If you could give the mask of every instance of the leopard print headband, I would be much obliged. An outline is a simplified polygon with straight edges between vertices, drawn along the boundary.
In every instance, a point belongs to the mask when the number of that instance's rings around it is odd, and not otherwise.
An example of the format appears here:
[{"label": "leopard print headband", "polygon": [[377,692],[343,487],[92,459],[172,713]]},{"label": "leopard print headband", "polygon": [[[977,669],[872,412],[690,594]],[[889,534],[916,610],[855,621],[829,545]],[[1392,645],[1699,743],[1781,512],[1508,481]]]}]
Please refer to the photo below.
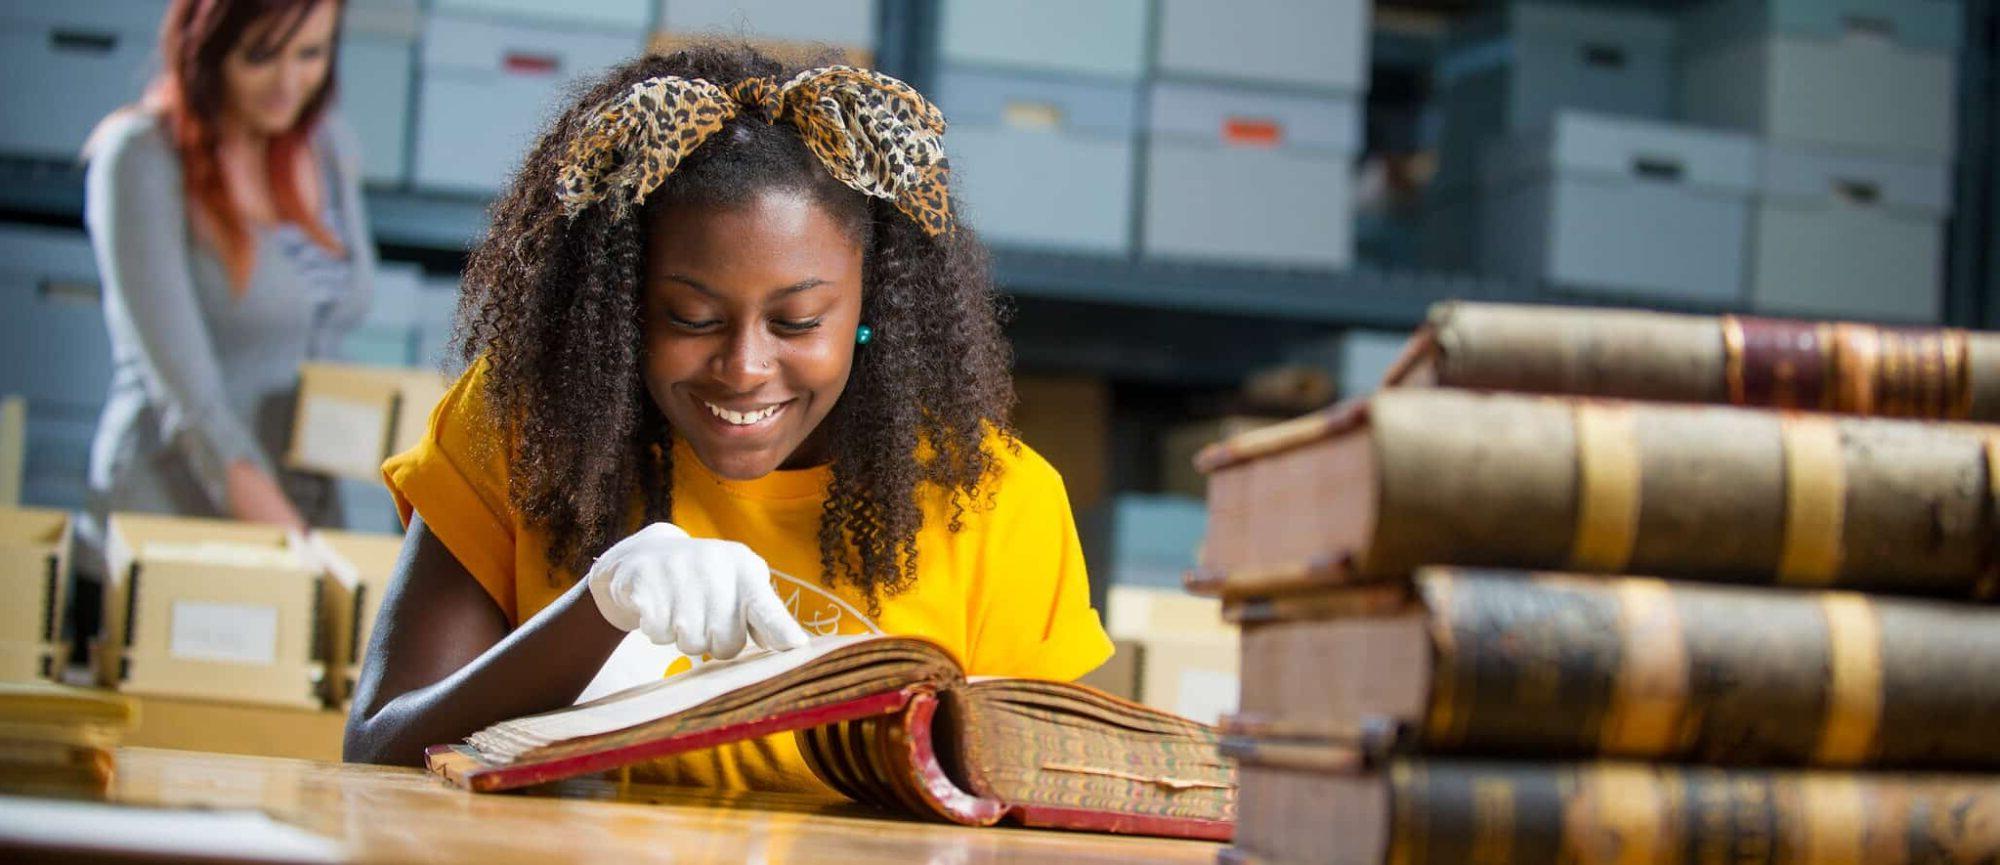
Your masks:
[{"label": "leopard print headband", "polygon": [[756,111],[770,122],[787,121],[798,127],[805,143],[836,179],[861,193],[891,201],[933,238],[948,233],[952,226],[948,192],[948,166],[941,139],[946,126],[943,115],[912,87],[892,77],[851,67],[835,66],[806,70],[781,85],[773,78],[750,78],[726,89],[706,80],[668,76],[650,78],[633,85],[627,94],[599,106],[569,146],[557,180],[557,197],[569,217],[609,197],[618,208],[639,204],[664,182],[686,156],[744,110]]}]

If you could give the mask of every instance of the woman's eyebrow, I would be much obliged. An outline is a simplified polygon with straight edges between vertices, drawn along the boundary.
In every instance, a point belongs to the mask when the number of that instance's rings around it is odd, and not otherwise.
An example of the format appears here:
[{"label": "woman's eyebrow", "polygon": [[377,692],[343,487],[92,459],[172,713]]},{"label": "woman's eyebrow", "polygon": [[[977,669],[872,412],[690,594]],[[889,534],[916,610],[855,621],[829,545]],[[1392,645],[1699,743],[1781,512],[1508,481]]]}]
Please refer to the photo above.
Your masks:
[{"label": "woman's eyebrow", "polygon": [[[828,280],[815,276],[805,278],[795,283],[781,287],[771,292],[771,299],[777,299],[822,285],[829,284]],[[663,278],[684,284],[709,297],[719,297],[718,292],[696,279],[680,273],[666,273]]]},{"label": "woman's eyebrow", "polygon": [[808,277],[793,284],[780,288],[772,293],[772,300],[807,290],[822,285],[829,284],[829,281],[818,277]]}]

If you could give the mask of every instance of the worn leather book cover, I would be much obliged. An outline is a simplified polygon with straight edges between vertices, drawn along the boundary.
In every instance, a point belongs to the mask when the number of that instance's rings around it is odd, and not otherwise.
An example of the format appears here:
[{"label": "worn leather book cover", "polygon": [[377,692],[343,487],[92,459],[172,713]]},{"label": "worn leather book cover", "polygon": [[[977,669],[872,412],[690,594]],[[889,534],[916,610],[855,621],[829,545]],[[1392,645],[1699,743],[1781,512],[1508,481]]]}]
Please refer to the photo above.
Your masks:
[{"label": "worn leather book cover", "polygon": [[1234,832],[1234,769],[1217,755],[1214,729],[1075,684],[1014,679],[967,680],[946,651],[925,640],[906,637],[827,637],[803,649],[705,664],[688,673],[555,712],[496,724],[458,744],[432,747],[426,755],[431,770],[458,785],[479,792],[503,790],[617,768],[652,759],[778,733],[794,732],[811,769],[832,788],[859,801],[968,825],[1008,822],[1037,827],[1224,840]]},{"label": "worn leather book cover", "polygon": [[1872,324],[1536,306],[1448,302],[1436,305],[1384,382],[1390,385],[1418,385],[1794,409],[1881,416],[1988,421],[2000,420],[2000,334],[1945,328],[1886,327]]},{"label": "worn leather book cover", "polygon": [[1224,750],[1239,759],[1242,789],[1237,839],[1220,859],[1229,863],[1395,863],[1401,865],[1484,863],[1661,863],[1726,862],[1735,865],[1801,865],[1820,862],[1990,863],[2000,843],[2000,779],[1990,775],[1708,768],[1610,761],[1545,763],[1407,758],[1376,764],[1357,762],[1340,747],[1230,740]]},{"label": "worn leather book cover", "polygon": [[1964,597],[1990,597],[2000,586],[1994,566],[1996,479],[2000,479],[2000,427],[1777,412],[1720,406],[1677,405],[1433,389],[1396,389],[1218,443],[1197,457],[1209,477],[1209,524],[1194,588],[1239,597],[1403,578],[1425,564],[1541,568]]},{"label": "worn leather book cover", "polygon": [[1833,592],[1674,583],[1653,578],[1605,577],[1425,567],[1414,578],[1414,599],[1402,610],[1384,614],[1251,620],[1244,623],[1241,703],[1226,732],[1375,742],[1379,746],[1444,753],[1583,758],[1605,756],[1736,765],[1793,765],[2000,769],[2000,607]]}]

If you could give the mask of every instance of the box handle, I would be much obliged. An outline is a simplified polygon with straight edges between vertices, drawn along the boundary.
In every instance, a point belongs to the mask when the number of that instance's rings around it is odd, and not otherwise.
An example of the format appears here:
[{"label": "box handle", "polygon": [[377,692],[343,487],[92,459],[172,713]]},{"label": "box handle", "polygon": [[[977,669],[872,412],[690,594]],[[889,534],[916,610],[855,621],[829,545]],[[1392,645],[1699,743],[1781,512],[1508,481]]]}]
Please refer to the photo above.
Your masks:
[{"label": "box handle", "polygon": [[1686,172],[1680,160],[1668,157],[1640,155],[1632,159],[1631,168],[1634,175],[1644,179],[1667,182],[1678,182]]},{"label": "box handle", "polygon": [[502,67],[507,72],[516,74],[543,75],[553,74],[559,71],[561,66],[559,56],[525,51],[508,50],[503,54]]},{"label": "box handle", "polygon": [[1275,119],[1267,118],[1230,116],[1225,118],[1222,125],[1221,136],[1224,143],[1235,146],[1274,148],[1281,145],[1283,136],[1283,125]]},{"label": "box handle", "polygon": [[65,29],[55,29],[49,33],[49,45],[54,51],[84,54],[108,54],[116,49],[119,41],[117,34],[108,32]]},{"label": "box handle", "polygon": [[349,642],[346,653],[347,663],[351,665],[360,663],[362,646],[362,636],[360,632],[360,624],[367,607],[367,585],[363,583],[356,586],[352,602],[350,625]]},{"label": "box handle", "polygon": [[1581,47],[1580,55],[1584,65],[1591,68],[1611,70],[1623,70],[1628,64],[1628,55],[1624,47],[1603,43],[1587,43]]},{"label": "box handle", "polygon": [[59,609],[58,601],[62,586],[61,558],[56,554],[52,553],[46,556],[42,642],[46,644],[54,644],[60,636],[61,609]]},{"label": "box handle", "polygon": [[1893,19],[1887,17],[1861,14],[1848,14],[1843,16],[1842,23],[1845,32],[1850,36],[1889,40],[1893,40],[1897,34],[1897,28]]},{"label": "box handle", "polygon": [[1060,106],[1050,102],[1020,101],[1009,100],[1002,108],[1002,122],[1010,128],[1030,130],[1048,130],[1062,127],[1064,119],[1064,112]]},{"label": "box handle", "polygon": [[47,277],[40,280],[36,285],[37,296],[43,300],[97,305],[101,298],[101,289],[99,284],[91,281]]},{"label": "box handle", "polygon": [[1870,181],[1836,178],[1832,182],[1834,194],[1837,198],[1850,204],[1862,206],[1870,206],[1879,202],[1881,197],[1880,185]]}]

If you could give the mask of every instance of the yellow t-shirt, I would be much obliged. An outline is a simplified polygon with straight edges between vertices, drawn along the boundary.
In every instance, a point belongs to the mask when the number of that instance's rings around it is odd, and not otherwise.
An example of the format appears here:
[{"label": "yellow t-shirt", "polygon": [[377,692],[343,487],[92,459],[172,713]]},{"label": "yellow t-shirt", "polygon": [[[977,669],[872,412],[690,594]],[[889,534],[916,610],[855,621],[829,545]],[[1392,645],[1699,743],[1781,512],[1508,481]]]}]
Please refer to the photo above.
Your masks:
[{"label": "yellow t-shirt", "polygon": [[[924,487],[924,523],[917,536],[918,576],[901,594],[880,598],[879,616],[870,621],[864,599],[849,585],[828,586],[820,565],[817,531],[830,468],[779,471],[751,481],[730,481],[712,474],[684,444],[677,444],[673,462],[673,521],[695,537],[731,539],[746,544],[770,563],[775,588],[810,634],[882,633],[924,636],[951,651],[969,674],[1072,680],[1110,658],[1113,649],[1090,602],[1084,562],[1062,480],[1053,468],[1023,444],[1016,454],[995,435],[985,443],[998,465],[983,506],[965,513],[960,531],[950,531],[948,497],[933,487]],[[526,526],[507,500],[509,447],[484,405],[484,364],[475,364],[434,408],[424,440],[386,462],[383,472],[405,522],[416,509],[436,536],[481,584],[517,626],[558,598],[578,578],[572,573],[551,574],[545,556],[548,541],[540,530]],[[649,772],[660,780],[726,789],[826,790],[807,768],[788,734],[663,761]]]}]

